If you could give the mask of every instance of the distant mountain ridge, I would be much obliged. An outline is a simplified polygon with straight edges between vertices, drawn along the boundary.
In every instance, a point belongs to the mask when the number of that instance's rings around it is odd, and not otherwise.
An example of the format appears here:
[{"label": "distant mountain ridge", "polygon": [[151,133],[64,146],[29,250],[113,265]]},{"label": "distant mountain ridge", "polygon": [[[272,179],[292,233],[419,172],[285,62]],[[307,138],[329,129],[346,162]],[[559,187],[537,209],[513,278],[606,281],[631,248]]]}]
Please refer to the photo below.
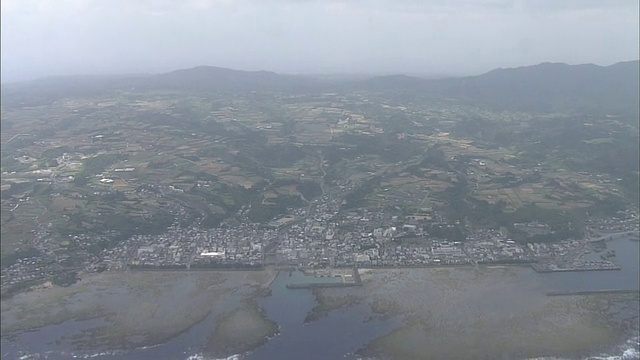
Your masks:
[{"label": "distant mountain ridge", "polygon": [[315,79],[296,75],[284,75],[268,71],[242,71],[210,66],[200,66],[189,69],[184,69],[158,75],[146,79],[139,86],[156,86],[172,88],[195,89],[214,91],[286,91],[311,90],[317,85]]},{"label": "distant mountain ridge", "polygon": [[308,76],[279,74],[267,71],[243,71],[210,66],[201,66],[154,75],[102,76],[85,76],[50,78],[2,86],[2,102],[25,101],[25,94],[35,94],[39,99],[83,96],[118,90],[154,90],[158,89],[203,92],[311,92],[341,90],[346,91],[393,93],[436,99],[445,99],[495,108],[545,112],[556,111],[585,111],[638,113],[640,62],[636,60],[604,66],[590,64],[570,65],[559,63],[549,63],[505,69],[496,69],[481,75],[456,78],[426,79],[404,75],[392,75],[373,77],[365,80],[325,81]]},{"label": "distant mountain ridge", "polygon": [[604,111],[625,109],[638,111],[640,68],[640,61],[630,61],[607,66],[599,66],[591,64],[579,65],[569,65],[561,63],[543,63],[538,65],[508,69],[498,69],[478,76],[465,78],[453,81],[447,95],[461,94],[476,102],[509,108],[544,111],[562,110],[569,107],[579,110],[589,111],[600,110]]},{"label": "distant mountain ridge", "polygon": [[638,60],[618,63],[608,66],[600,66],[592,64],[572,65],[561,63],[543,63],[537,65],[503,69],[496,69],[480,75],[456,78],[432,79],[423,79],[401,75],[378,77],[361,81],[352,89],[386,92],[403,91],[409,93],[420,93],[427,97],[460,101],[460,102],[505,109],[514,109],[546,112],[563,110],[638,113],[640,64]]}]

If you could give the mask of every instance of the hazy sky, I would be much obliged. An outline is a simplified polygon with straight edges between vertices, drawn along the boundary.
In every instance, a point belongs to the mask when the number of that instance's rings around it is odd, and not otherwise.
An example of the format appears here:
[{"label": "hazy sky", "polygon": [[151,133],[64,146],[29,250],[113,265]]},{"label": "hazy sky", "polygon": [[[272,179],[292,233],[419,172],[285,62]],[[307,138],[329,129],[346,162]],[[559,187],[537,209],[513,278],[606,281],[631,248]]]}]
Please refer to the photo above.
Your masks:
[{"label": "hazy sky", "polygon": [[202,65],[210,65],[249,70],[269,70],[285,73],[342,73],[477,74],[494,68],[536,64],[541,62],[592,63],[604,65],[639,58],[639,0],[339,0],[1,0],[1,59],[2,83],[50,75],[159,72]]}]

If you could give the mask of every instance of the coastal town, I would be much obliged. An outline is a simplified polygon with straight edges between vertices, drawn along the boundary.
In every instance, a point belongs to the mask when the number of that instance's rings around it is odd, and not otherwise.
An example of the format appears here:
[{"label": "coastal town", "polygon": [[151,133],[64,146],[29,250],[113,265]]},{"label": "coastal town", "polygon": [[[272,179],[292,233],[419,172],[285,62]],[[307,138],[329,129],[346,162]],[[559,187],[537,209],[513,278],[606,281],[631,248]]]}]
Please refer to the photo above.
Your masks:
[{"label": "coastal town", "polygon": [[[367,267],[389,268],[414,267],[505,265],[531,266],[537,272],[571,271],[620,270],[615,261],[615,254],[606,251],[606,241],[620,237],[638,238],[638,217],[633,211],[621,212],[616,218],[592,219],[587,222],[587,236],[583,239],[567,239],[553,243],[518,243],[498,229],[467,229],[465,238],[442,236],[449,230],[459,227],[459,224],[424,220],[443,218],[434,212],[421,219],[411,216],[403,218],[389,214],[383,210],[361,209],[341,212],[342,195],[353,189],[345,187],[342,193],[318,196],[305,207],[292,209],[289,213],[266,223],[243,222],[239,224],[222,223],[219,227],[208,229],[192,226],[183,228],[176,224],[160,235],[135,235],[115,247],[103,250],[97,255],[90,252],[77,252],[78,257],[58,256],[45,230],[37,236],[37,252],[19,260],[11,266],[2,268],[2,286],[38,283],[62,278],[61,285],[74,281],[64,276],[69,273],[127,270],[152,270],[261,269],[268,265],[281,268],[320,269]],[[81,249],[87,249],[110,234],[102,235],[70,236],[69,241]],[[532,222],[516,226],[539,232],[548,231],[546,223]],[[598,260],[584,260],[583,256],[590,253],[602,253]],[[180,215],[179,207],[174,211]]]},{"label": "coastal town", "polygon": [[[17,106],[2,116],[12,126],[3,127],[2,204],[3,257],[0,282],[5,297],[36,286],[71,285],[85,273],[110,271],[197,270],[227,270],[275,268],[330,269],[508,265],[529,266],[538,271],[617,270],[616,255],[603,245],[611,237],[638,235],[638,209],[633,200],[633,184],[624,176],[606,171],[607,161],[597,158],[600,132],[628,133],[628,124],[621,118],[590,119],[587,127],[583,118],[540,119],[515,113],[480,112],[473,107],[420,103],[409,106],[395,99],[379,103],[374,93],[320,93],[307,95],[274,93],[259,99],[249,95],[225,95],[215,99],[187,93],[167,97],[152,93],[135,96],[106,95],[101,99],[77,99],[32,109]],[[501,140],[503,129],[529,140],[529,129],[536,129],[536,138],[548,139],[561,129],[584,128],[588,153],[581,148],[583,166],[562,163],[564,157],[537,160],[538,143],[525,141],[514,147]],[[491,130],[498,142],[467,131],[467,127]],[[562,153],[567,152],[564,138],[555,144]],[[76,121],[84,125],[78,129],[69,125]],[[593,158],[606,164],[593,166]]]}]

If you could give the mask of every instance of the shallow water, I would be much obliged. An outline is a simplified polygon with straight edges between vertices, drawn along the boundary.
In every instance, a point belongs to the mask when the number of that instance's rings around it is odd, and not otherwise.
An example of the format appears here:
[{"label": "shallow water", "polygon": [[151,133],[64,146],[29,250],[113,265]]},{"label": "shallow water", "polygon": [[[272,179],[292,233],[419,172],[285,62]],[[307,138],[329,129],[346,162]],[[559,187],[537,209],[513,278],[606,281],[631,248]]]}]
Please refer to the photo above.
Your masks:
[{"label": "shallow water", "polygon": [[[639,290],[638,275],[640,270],[638,258],[640,251],[640,243],[625,238],[606,242],[607,250],[615,250],[616,256],[610,260],[621,266],[621,270],[603,271],[572,272],[566,273],[553,273],[545,274],[542,278],[545,285],[550,291],[579,291],[613,289]],[[596,260],[600,260],[600,255],[606,253],[606,250],[600,253],[593,253],[589,254],[584,258]]]},{"label": "shallow water", "polygon": [[272,285],[272,296],[262,299],[259,303],[265,310],[268,317],[280,325],[280,334],[263,346],[248,354],[247,359],[322,359],[355,358],[353,353],[370,341],[392,330],[398,321],[387,321],[373,320],[364,322],[369,315],[368,308],[363,306],[355,306],[339,311],[330,313],[327,317],[310,323],[304,323],[304,319],[317,303],[311,291],[307,290],[290,290],[285,288],[286,284],[311,282],[306,278],[296,275],[289,277],[287,272],[281,272]]},{"label": "shallow water", "polygon": [[[271,285],[272,295],[258,300],[268,318],[278,323],[281,333],[257,349],[240,357],[250,359],[315,359],[358,358],[354,353],[368,344],[400,327],[407,320],[404,315],[396,314],[385,321],[372,316],[372,301],[377,296],[388,298],[409,309],[434,309],[433,319],[447,326],[463,325],[469,317],[481,315],[489,322],[489,326],[498,326],[499,319],[511,316],[516,320],[523,307],[534,307],[544,301],[546,292],[555,291],[577,291],[611,289],[638,289],[638,261],[639,243],[623,239],[607,242],[607,248],[616,250],[614,261],[623,267],[620,271],[553,273],[538,274],[527,268],[514,267],[466,269],[417,269],[402,271],[389,271],[379,270],[363,277],[365,284],[362,288],[327,289],[322,292],[332,296],[356,295],[364,299],[360,303],[330,312],[327,316],[305,325],[304,319],[317,303],[311,290],[290,290],[285,287],[287,283],[323,281],[327,279],[307,277],[298,272],[281,272]],[[1,342],[3,359],[28,358],[67,359],[88,357],[100,359],[168,359],[207,358],[201,354],[216,325],[216,320],[219,315],[234,308],[250,290],[244,289],[217,302],[207,318],[164,344],[127,351],[102,349],[97,348],[93,351],[78,351],[72,341],[73,337],[103,324],[104,318],[80,321],[73,320],[4,338]],[[626,341],[611,345],[609,350],[592,354],[593,358],[609,358],[615,355],[619,359],[635,359],[638,354],[637,327],[632,329]],[[90,296],[98,296],[100,292],[89,292],[81,298],[90,301]],[[178,288],[166,292],[182,291]]]}]

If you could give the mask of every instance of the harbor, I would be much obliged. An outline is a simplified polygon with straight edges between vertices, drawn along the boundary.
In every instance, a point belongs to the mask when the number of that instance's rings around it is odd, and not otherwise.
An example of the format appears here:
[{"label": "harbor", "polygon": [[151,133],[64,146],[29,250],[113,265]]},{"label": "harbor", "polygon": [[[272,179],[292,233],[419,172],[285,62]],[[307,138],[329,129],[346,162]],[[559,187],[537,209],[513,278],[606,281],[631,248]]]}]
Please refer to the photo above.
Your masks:
[{"label": "harbor", "polygon": [[301,270],[305,276],[306,279],[313,279],[313,281],[303,282],[295,282],[286,284],[286,289],[308,289],[331,288],[340,288],[362,286],[362,281],[357,268],[351,269],[313,270]]}]

